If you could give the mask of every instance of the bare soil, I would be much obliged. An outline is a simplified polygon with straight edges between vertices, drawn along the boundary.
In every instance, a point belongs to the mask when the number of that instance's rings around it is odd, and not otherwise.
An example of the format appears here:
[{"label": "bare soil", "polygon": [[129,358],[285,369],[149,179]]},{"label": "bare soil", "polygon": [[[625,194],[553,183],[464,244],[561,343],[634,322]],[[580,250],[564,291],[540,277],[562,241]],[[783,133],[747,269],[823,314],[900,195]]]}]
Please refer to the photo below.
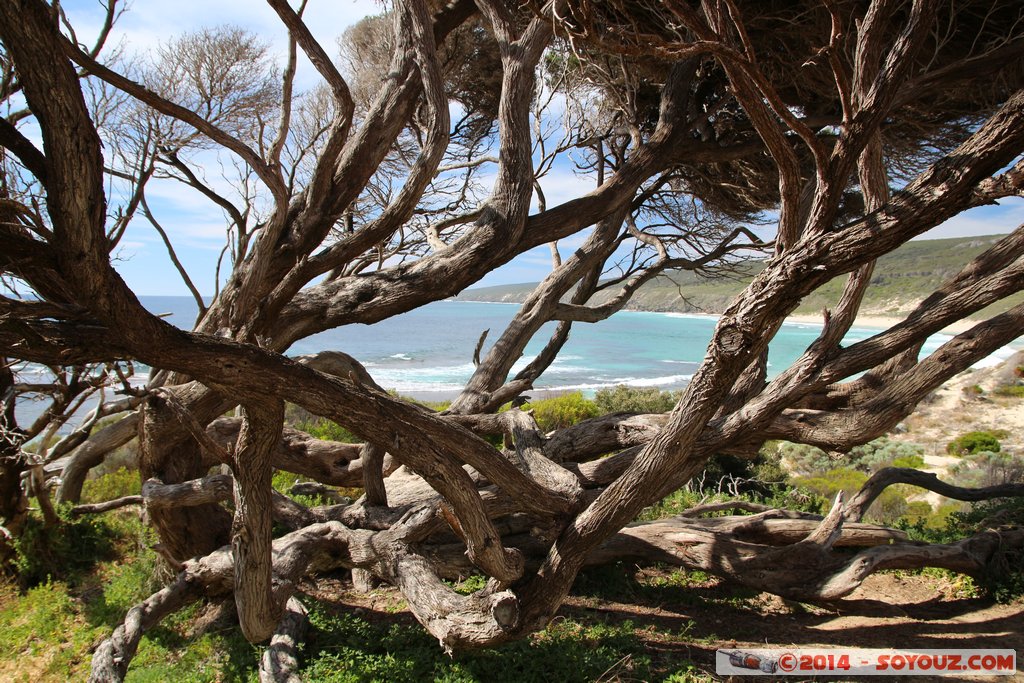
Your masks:
[{"label": "bare soil", "polygon": [[1024,402],[1021,398],[998,396],[994,392],[998,385],[1006,383],[1006,366],[1000,366],[961,373],[949,381],[920,404],[913,414],[904,421],[902,430],[892,438],[919,443],[926,448],[926,463],[934,470],[942,469],[957,461],[946,453],[946,447],[949,441],[967,432],[976,430],[1001,432],[1000,440],[1004,450],[1015,453],[1024,453]]},{"label": "bare soil", "polygon": [[[817,648],[966,648],[1013,649],[1018,652],[1018,667],[1022,666],[1020,654],[1024,652],[1024,602],[1002,604],[963,595],[963,586],[946,578],[896,572],[873,574],[851,597],[838,602],[810,604],[788,601],[766,593],[760,594],[707,577],[678,585],[679,573],[666,570],[623,568],[626,575],[632,575],[632,587],[617,582],[609,592],[618,599],[610,599],[590,585],[570,596],[556,618],[570,618],[585,623],[632,623],[635,633],[653,659],[671,668],[672,663],[690,660],[709,675],[714,673],[716,650],[723,648],[766,647]],[[304,586],[304,592],[344,610],[352,610],[367,620],[410,624],[414,622],[399,594],[391,588],[380,588],[369,594],[355,593],[346,579],[335,577]],[[768,677],[742,677],[743,681],[780,680]],[[823,676],[808,680],[832,681],[853,680]],[[1024,680],[1024,671],[1012,678],[1002,677],[998,681]],[[919,677],[900,677],[901,682],[931,680]],[[946,678],[942,680],[997,680],[990,678]],[[618,680],[613,671],[602,680]]]}]

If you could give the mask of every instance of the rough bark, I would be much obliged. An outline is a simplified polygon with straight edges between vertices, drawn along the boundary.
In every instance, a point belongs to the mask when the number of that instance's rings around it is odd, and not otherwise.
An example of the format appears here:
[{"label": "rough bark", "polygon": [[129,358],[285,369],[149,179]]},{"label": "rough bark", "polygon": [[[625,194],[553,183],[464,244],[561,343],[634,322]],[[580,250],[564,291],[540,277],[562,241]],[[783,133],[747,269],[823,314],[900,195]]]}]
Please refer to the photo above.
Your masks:
[{"label": "rough bark", "polygon": [[298,672],[299,667],[298,652],[308,625],[307,610],[297,598],[291,597],[287,601],[282,619],[261,659],[259,674],[260,683],[302,683]]},{"label": "rough bark", "polygon": [[[775,540],[787,539],[786,545],[772,546],[739,540],[729,533],[678,525],[668,520],[628,527],[620,531],[588,558],[587,563],[600,564],[616,560],[665,563],[707,572],[756,589],[795,599],[835,600],[850,594],[871,574],[882,569],[917,569],[925,567],[941,567],[975,576],[983,576],[1006,550],[1020,549],[1024,539],[1019,529],[1005,532],[988,531],[949,545],[890,544],[897,533],[882,529],[868,530],[853,544],[870,546],[854,554],[833,553],[816,543],[792,540],[807,529],[789,528]],[[845,526],[838,539],[845,539]]]},{"label": "rough bark", "polygon": [[[954,544],[931,545],[908,542],[904,533],[878,526],[845,521],[842,495],[826,517],[768,509],[753,515],[703,518],[696,516],[731,507],[760,508],[742,501],[695,507],[691,515],[630,525],[615,534],[584,558],[587,566],[619,561],[660,562],[705,571],[751,587],[802,600],[836,600],[853,591],[868,575],[882,569],[911,569],[935,565],[980,577],[999,564],[1005,553],[1024,549],[1024,532],[1017,528],[983,532]],[[407,598],[413,612],[446,649],[496,643],[514,636],[521,627],[519,595],[494,583],[467,597],[453,592],[439,577],[458,578],[473,570],[460,545],[442,535],[440,544],[424,546],[425,556],[403,544],[420,538],[425,530],[438,529],[429,507],[404,515],[398,524],[378,532],[352,529],[338,522],[313,524],[274,541],[274,576],[282,598],[290,594],[295,581],[307,571],[341,566],[369,570],[395,584]],[[93,670],[95,680],[120,680],[141,634],[170,612],[202,596],[222,595],[234,587],[233,552],[225,547],[207,557],[186,563],[176,582],[131,610],[124,624],[98,648]],[[546,546],[536,537],[512,525],[505,538],[538,562]],[[292,633],[299,611],[293,597],[278,634]],[[280,653],[294,642],[283,635],[274,637]],[[837,548],[862,548],[854,553],[833,551]],[[991,496],[994,492],[978,490],[968,495]]]},{"label": "rough bark", "polygon": [[283,604],[276,604],[271,584],[272,570],[271,550],[272,534],[272,454],[280,439],[284,410],[282,403],[272,401],[267,404],[244,407],[243,422],[234,456],[234,493],[235,513],[232,525],[232,549],[234,557],[235,585],[235,600],[243,633],[250,642],[263,642],[272,635],[280,619]]},{"label": "rough bark", "polygon": [[[21,449],[21,438],[15,417],[15,378],[5,357],[0,356],[0,525],[11,535],[16,534],[21,526],[26,515],[28,507],[21,479],[28,468]],[[0,539],[0,561],[6,561],[7,547],[6,539]]]},{"label": "rough bark", "polygon": [[996,498],[1024,496],[1024,483],[1010,483],[974,489],[956,486],[939,480],[937,474],[908,468],[890,468],[880,469],[864,484],[860,490],[845,506],[844,515],[847,520],[859,521],[877,498],[888,487],[895,484],[908,484],[932,491],[948,498],[963,501],[981,501]]},{"label": "rough bark", "polygon": [[[143,408],[139,434],[140,454],[140,474],[144,480],[155,479],[167,483],[185,482],[204,475],[210,468],[198,444],[188,430],[184,429],[171,410],[160,403],[163,399],[153,398]],[[150,518],[160,534],[161,542],[170,554],[180,560],[199,555],[205,555],[222,546],[230,536],[230,516],[220,505],[210,504],[195,506],[159,508],[151,511]]]},{"label": "rough bark", "polygon": [[70,514],[77,516],[85,514],[92,514],[101,513],[124,507],[144,504],[144,499],[142,495],[130,495],[119,498],[92,504],[83,504],[75,506],[70,510]]},{"label": "rough bark", "polygon": [[[361,486],[363,463],[361,456],[361,445],[319,440],[294,428],[286,427],[273,457],[275,468],[302,475],[325,484],[348,487]],[[222,417],[212,421],[205,430],[221,448],[226,448],[236,441],[241,424],[241,418]],[[398,466],[393,457],[385,455],[383,459],[383,472],[388,475]],[[211,454],[210,461],[215,460]]]}]

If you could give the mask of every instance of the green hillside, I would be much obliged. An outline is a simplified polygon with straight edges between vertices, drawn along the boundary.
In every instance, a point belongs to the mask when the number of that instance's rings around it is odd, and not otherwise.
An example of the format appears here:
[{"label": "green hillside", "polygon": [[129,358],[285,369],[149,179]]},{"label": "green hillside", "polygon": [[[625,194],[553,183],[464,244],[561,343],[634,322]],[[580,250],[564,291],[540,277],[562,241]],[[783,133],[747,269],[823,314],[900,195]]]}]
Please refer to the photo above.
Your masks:
[{"label": "green hillside", "polygon": [[[905,315],[924,298],[1002,236],[976,237],[912,241],[879,260],[862,308],[864,314],[895,316]],[[762,261],[750,261],[741,268],[747,275],[707,278],[688,272],[667,273],[645,284],[634,296],[627,309],[632,310],[720,313],[763,266]],[[466,290],[455,298],[466,301],[522,302],[537,283],[524,283]],[[835,279],[805,299],[796,312],[809,314],[834,305],[838,299],[846,276]],[[983,311],[982,315],[1002,311],[1024,301],[1024,293],[1019,293]],[[594,299],[597,304],[614,295],[614,291],[600,293]]]}]

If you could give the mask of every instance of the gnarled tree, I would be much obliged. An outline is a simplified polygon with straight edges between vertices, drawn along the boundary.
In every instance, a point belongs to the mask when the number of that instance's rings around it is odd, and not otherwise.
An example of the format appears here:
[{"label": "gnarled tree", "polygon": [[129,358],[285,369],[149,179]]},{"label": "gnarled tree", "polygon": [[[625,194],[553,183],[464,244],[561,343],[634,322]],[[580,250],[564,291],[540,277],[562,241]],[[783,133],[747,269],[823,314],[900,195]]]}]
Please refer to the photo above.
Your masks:
[{"label": "gnarled tree", "polygon": [[[253,76],[266,57],[253,39],[234,31],[183,38],[158,69],[129,75],[78,43],[56,6],[40,0],[13,0],[0,5],[4,97],[14,113],[0,119],[4,169],[0,263],[11,290],[0,302],[0,334],[5,356],[56,367],[136,360],[155,368],[146,388],[128,388],[138,411],[78,444],[60,495],[74,501],[82,474],[137,424],[145,502],[166,554],[181,571],[173,583],[132,610],[95,656],[95,679],[122,678],[144,630],[192,599],[234,593],[242,629],[253,642],[274,638],[266,666],[280,673],[303,609],[292,597],[301,576],[342,566],[396,585],[417,617],[447,648],[491,645],[541,628],[552,618],[582,566],[615,558],[640,557],[697,566],[786,596],[836,598],[877,568],[937,565],[974,573],[1021,536],[1019,530],[945,546],[909,545],[891,530],[856,525],[868,498],[891,477],[820,520],[763,509],[751,517],[677,520],[625,528],[644,507],[689,482],[715,453],[753,454],[764,440],[780,438],[841,451],[885,433],[942,382],[1022,334],[1022,306],[982,320],[922,360],[917,355],[926,337],[1024,288],[1024,226],[1005,237],[933,293],[904,321],[848,348],[839,344],[858,311],[875,259],[965,210],[1021,193],[1024,183],[1024,36],[1020,3],[965,0],[781,2],[546,2],[396,0],[387,14],[342,37],[348,56],[388,62],[379,73],[344,73],[285,0],[268,0],[291,39],[288,63]],[[719,267],[739,250],[771,248],[766,266],[721,316],[703,361],[672,411],[664,416],[609,416],[543,435],[527,413],[496,410],[531,387],[555,359],[574,323],[596,323],[621,309],[640,285],[664,270]],[[296,340],[339,326],[380,321],[457,293],[528,249],[551,244],[552,270],[492,345],[450,410],[438,414],[385,393],[357,360],[337,352],[296,359],[283,354]],[[148,313],[111,265],[111,253],[138,211],[166,237],[144,196],[154,175],[189,184],[228,220],[230,274],[189,332]],[[766,346],[802,298],[839,275],[849,280],[817,339],[791,367],[767,379]],[[332,484],[362,485],[367,494],[353,505],[308,509],[273,497],[269,484],[274,467]],[[284,401],[341,424],[366,441],[362,448],[322,442],[282,426]],[[538,179],[570,153],[594,189],[569,201],[549,206]],[[231,193],[204,180],[197,149],[221,154],[239,174]],[[462,597],[440,580],[471,569],[490,577],[486,589]],[[528,342],[548,320],[559,324],[541,354],[510,378]],[[323,79],[319,89],[298,94],[293,83],[300,50]],[[745,226],[768,215],[777,225],[772,245],[757,244]],[[563,259],[557,241],[587,231],[583,245]],[[293,530],[272,539],[273,518]],[[832,552],[835,545],[867,546],[853,554]],[[228,465],[233,476],[207,476],[216,465]],[[25,131],[30,122],[40,130],[41,149]],[[482,438],[505,434],[505,450]],[[1015,489],[961,495],[1018,495]]]}]

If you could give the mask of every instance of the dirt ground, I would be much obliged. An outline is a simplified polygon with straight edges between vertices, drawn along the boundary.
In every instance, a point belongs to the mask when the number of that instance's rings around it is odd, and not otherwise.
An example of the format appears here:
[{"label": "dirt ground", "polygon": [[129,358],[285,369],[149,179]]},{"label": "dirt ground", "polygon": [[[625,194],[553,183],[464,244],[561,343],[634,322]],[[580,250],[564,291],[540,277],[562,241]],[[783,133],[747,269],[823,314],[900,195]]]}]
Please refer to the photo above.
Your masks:
[{"label": "dirt ground", "polygon": [[[919,405],[915,412],[905,420],[893,438],[918,443],[926,448],[926,462],[932,469],[940,469],[954,462],[946,453],[946,446],[950,440],[964,433],[977,430],[1003,432],[1000,440],[1004,450],[1024,455],[1024,402],[1020,398],[1002,397],[994,394],[995,387],[1008,381],[1008,364],[961,373],[945,384]],[[1024,354],[1019,354],[1010,364],[1024,362]]]},{"label": "dirt ground", "polygon": [[[693,638],[691,659],[707,671],[713,671],[716,648],[755,647],[945,648],[1014,649],[1018,654],[1018,669],[1024,667],[1020,656],[1024,651],[1024,603],[1001,605],[984,599],[956,597],[956,587],[945,580],[901,573],[873,574],[850,598],[828,604],[793,603],[765,593],[744,600],[678,605],[669,602],[658,607],[613,603],[585,608],[641,623],[649,622],[677,629],[692,621],[688,634]],[[742,677],[743,681],[774,680],[778,678]],[[990,677],[966,678],[945,680],[994,680]],[[900,677],[902,681],[927,680],[919,677]],[[572,605],[567,611],[582,609],[584,605]],[[1021,670],[1012,680],[1024,680]],[[813,680],[843,680],[821,676]]]},{"label": "dirt ground", "polygon": [[[1018,654],[1018,674],[1013,677],[946,677],[941,680],[1024,681],[1021,658],[1024,648],[1024,602],[1000,605],[989,600],[964,596],[959,585],[947,579],[894,571],[872,575],[851,597],[838,602],[811,604],[788,601],[766,593],[759,594],[709,578],[684,586],[663,585],[670,572],[647,568],[636,573],[635,593],[611,600],[586,585],[569,597],[557,617],[586,622],[630,623],[653,659],[669,662],[689,660],[705,673],[714,674],[716,649],[725,648],[785,647],[796,648],[956,648],[1014,649]],[[353,592],[345,579],[335,577],[303,588],[308,594],[332,602],[341,610],[354,610],[368,620],[407,623],[414,621],[397,592],[383,587],[367,595]],[[812,679],[751,676],[727,679],[733,681],[836,681],[865,679],[820,676]],[[907,676],[892,680],[911,682],[933,679]],[[612,670],[602,680],[620,680]],[[612,593],[621,592],[621,584]]]}]

